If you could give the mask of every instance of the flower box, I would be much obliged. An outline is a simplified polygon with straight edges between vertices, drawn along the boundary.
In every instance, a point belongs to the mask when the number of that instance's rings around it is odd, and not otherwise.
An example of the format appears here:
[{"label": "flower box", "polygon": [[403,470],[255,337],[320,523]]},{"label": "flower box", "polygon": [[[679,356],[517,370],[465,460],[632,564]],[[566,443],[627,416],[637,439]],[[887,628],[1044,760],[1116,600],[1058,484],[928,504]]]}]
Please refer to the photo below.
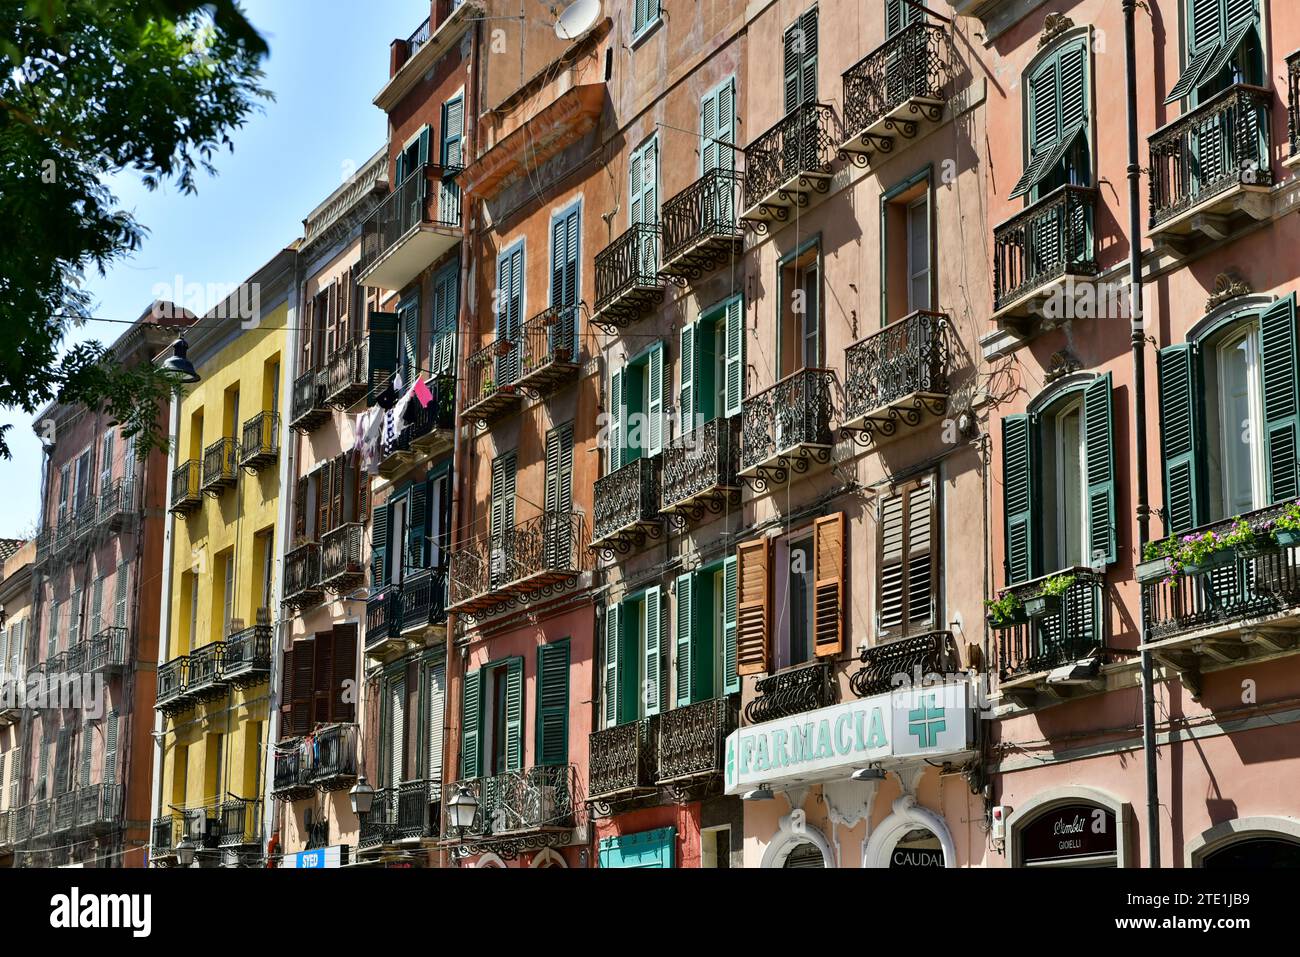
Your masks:
[{"label": "flower box", "polygon": [[1282,547],[1291,547],[1300,546],[1300,530],[1279,529],[1274,531],[1273,536],[1275,543]]},{"label": "flower box", "polygon": [[1192,574],[1211,571],[1234,563],[1238,557],[1235,549],[1227,548],[1209,553],[1200,564],[1185,564],[1182,571],[1186,574]]},{"label": "flower box", "polygon": [[1026,599],[1024,605],[1027,616],[1031,619],[1039,619],[1059,612],[1061,607],[1061,597],[1058,593],[1050,595],[1040,595]]},{"label": "flower box", "polygon": [[1172,574],[1166,559],[1162,557],[1142,562],[1137,565],[1135,574],[1137,581],[1141,584],[1147,584],[1164,579]]}]

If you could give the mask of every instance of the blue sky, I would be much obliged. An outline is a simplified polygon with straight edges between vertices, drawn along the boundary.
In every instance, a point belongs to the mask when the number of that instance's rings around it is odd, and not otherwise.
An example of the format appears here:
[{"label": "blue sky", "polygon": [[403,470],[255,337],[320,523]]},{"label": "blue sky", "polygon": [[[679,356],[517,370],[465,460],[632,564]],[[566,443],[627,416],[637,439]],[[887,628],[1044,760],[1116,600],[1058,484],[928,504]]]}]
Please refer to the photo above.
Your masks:
[{"label": "blue sky", "polygon": [[[301,220],[385,141],[385,116],[371,101],[388,78],[389,46],[394,38],[409,36],[430,12],[429,0],[245,0],[246,11],[271,46],[264,83],[277,98],[234,135],[235,151],[217,157],[218,177],[199,179],[197,195],[185,196],[167,188],[149,193],[133,175],[120,176],[112,184],[121,204],[151,231],[140,252],[87,283],[98,303],[93,315],[114,319],[134,320],[150,303],[156,284],[174,285],[178,275],[187,283],[232,285],[240,282],[301,233]],[[0,483],[6,502],[0,513],[0,537],[21,537],[33,533],[39,508],[41,451],[28,414],[0,408],[0,423],[14,423],[9,435],[13,460],[0,462]],[[75,339],[114,340],[124,327],[93,322],[75,333]]]}]

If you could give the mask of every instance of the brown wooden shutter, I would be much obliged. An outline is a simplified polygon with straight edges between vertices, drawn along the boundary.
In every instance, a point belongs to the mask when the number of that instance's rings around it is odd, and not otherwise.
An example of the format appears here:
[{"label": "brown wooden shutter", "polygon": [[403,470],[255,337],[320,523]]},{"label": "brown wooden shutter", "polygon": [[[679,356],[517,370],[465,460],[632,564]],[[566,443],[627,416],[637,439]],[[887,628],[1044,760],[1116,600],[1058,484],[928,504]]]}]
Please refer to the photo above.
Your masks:
[{"label": "brown wooden shutter", "polygon": [[296,480],[294,494],[294,538],[300,542],[306,538],[307,528],[308,477],[303,475]]},{"label": "brown wooden shutter", "polygon": [[344,271],[339,280],[340,292],[337,325],[337,331],[340,347],[351,340],[352,324],[352,305],[353,285],[351,267]]},{"label": "brown wooden shutter", "polygon": [[291,711],[292,722],[290,733],[296,736],[309,733],[312,729],[313,700],[314,692],[313,686],[315,643],[313,639],[300,639],[294,645]]},{"label": "brown wooden shutter", "polygon": [[329,723],[331,719],[333,694],[333,656],[334,648],[332,632],[316,633],[314,640],[312,688],[313,700],[312,716],[314,725]]},{"label": "brown wooden shutter", "polygon": [[313,333],[315,318],[315,301],[314,297],[307,300],[305,309],[303,333],[301,339],[302,344],[301,353],[301,363],[299,373],[303,374],[314,368],[312,351]]},{"label": "brown wooden shutter", "polygon": [[[333,633],[331,707],[331,720],[338,722],[355,722],[356,670],[357,635],[358,629],[355,623],[334,626]],[[345,691],[349,697],[345,701]]]},{"label": "brown wooden shutter", "polygon": [[845,523],[844,512],[839,512],[816,520],[814,527],[814,583],[815,597],[814,620],[814,652],[817,657],[837,656],[843,650],[843,594]]},{"label": "brown wooden shutter", "polygon": [[356,489],[356,521],[363,524],[367,521],[369,512],[370,490],[369,478],[362,466],[359,454],[354,464]]},{"label": "brown wooden shutter", "polygon": [[292,735],[295,721],[293,714],[293,699],[292,694],[294,670],[294,650],[290,648],[284,652],[281,676],[280,695],[280,736],[282,740]]},{"label": "brown wooden shutter", "polygon": [[934,506],[934,482],[928,478],[904,487],[882,500],[879,514],[880,545],[877,555],[877,636],[884,640],[926,632],[932,628],[935,620],[935,592],[937,550],[935,546],[937,510]]},{"label": "brown wooden shutter", "polygon": [[330,529],[340,527],[347,519],[344,507],[344,495],[346,468],[346,454],[340,454],[333,461],[331,471],[331,496],[332,500]]},{"label": "brown wooden shutter", "polygon": [[742,542],[737,548],[738,580],[737,645],[737,672],[742,675],[768,672],[771,656],[770,615],[770,542],[766,537]]},{"label": "brown wooden shutter", "polygon": [[331,483],[332,462],[327,460],[320,467],[316,472],[317,482],[317,541],[330,529]]}]

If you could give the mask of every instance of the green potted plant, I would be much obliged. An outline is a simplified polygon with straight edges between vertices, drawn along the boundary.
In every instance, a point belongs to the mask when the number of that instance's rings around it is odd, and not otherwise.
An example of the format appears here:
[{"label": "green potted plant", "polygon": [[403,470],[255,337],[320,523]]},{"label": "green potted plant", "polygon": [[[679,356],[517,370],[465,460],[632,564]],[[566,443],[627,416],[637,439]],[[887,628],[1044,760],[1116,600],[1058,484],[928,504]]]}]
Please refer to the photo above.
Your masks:
[{"label": "green potted plant", "polygon": [[1177,548],[1177,540],[1172,538],[1159,541],[1147,542],[1143,552],[1143,561],[1138,564],[1135,571],[1135,577],[1140,584],[1148,584],[1171,576],[1172,572],[1170,557]]},{"label": "green potted plant", "polygon": [[1276,544],[1283,547],[1292,547],[1300,545],[1300,498],[1288,504],[1280,515],[1272,522],[1272,537]]},{"label": "green potted plant", "polygon": [[493,380],[491,376],[487,376],[484,380],[481,392],[481,398],[486,398],[493,392]]},{"label": "green potted plant", "polygon": [[1018,616],[1018,612],[1022,606],[1020,599],[1013,593],[1003,590],[995,600],[985,600],[989,624],[995,628],[1004,628],[1014,624]]},{"label": "green potted plant", "polygon": [[1058,574],[1050,577],[1044,582],[1037,594],[1025,601],[1026,614],[1031,618],[1036,619],[1060,612],[1062,595],[1075,583],[1075,574]]},{"label": "green potted plant", "polygon": [[1174,571],[1189,574],[1209,570],[1229,564],[1237,559],[1239,550],[1249,550],[1254,544],[1254,531],[1245,519],[1238,519],[1230,531],[1224,533],[1213,530],[1183,536],[1173,560]]}]

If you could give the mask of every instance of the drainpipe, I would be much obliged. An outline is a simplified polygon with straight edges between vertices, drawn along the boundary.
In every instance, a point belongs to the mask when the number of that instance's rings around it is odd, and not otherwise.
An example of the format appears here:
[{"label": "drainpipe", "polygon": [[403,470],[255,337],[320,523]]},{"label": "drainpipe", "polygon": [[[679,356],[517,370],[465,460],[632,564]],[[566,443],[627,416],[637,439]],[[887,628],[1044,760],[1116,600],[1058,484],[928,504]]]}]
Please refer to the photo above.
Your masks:
[{"label": "drainpipe", "polygon": [[[1131,337],[1134,368],[1135,402],[1136,508],[1138,527],[1138,558],[1149,539],[1149,523],[1144,330],[1141,269],[1141,225],[1140,216],[1137,100],[1135,34],[1135,0],[1122,0],[1125,30],[1126,99],[1128,163],[1127,167],[1130,247],[1129,262]],[[1145,649],[1140,656],[1143,715],[1143,748],[1146,774],[1148,849],[1148,867],[1161,867],[1159,800],[1155,730],[1155,697],[1152,653]],[[1142,596],[1140,637],[1143,647],[1149,642],[1145,589]]]},{"label": "drainpipe", "polygon": [[[158,641],[157,668],[161,669],[168,659],[170,640],[171,586],[171,574],[173,559],[175,518],[168,512],[162,523],[164,527]],[[163,765],[166,749],[165,719],[161,711],[154,710],[152,769],[153,792],[152,796],[146,866],[158,849],[153,846],[154,831],[152,822],[160,817],[163,804]],[[177,395],[172,396],[169,413],[170,439],[164,476],[164,492],[170,496],[170,481],[177,464],[181,398]],[[140,479],[144,481],[143,471]]]}]

